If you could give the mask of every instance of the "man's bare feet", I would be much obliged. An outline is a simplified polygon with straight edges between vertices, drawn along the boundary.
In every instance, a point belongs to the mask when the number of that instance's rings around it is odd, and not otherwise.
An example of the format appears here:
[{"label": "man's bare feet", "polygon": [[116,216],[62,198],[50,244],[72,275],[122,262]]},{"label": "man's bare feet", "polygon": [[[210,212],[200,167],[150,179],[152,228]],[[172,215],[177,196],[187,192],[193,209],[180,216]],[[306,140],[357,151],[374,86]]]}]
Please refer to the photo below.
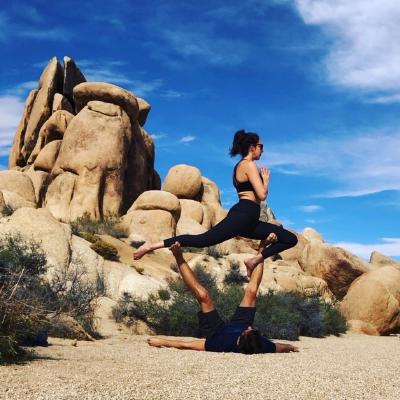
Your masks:
[{"label": "man's bare feet", "polygon": [[[257,256],[252,258],[244,261],[247,271],[247,276],[250,277],[254,269],[262,260],[259,259],[259,255]],[[268,237],[260,242],[259,253],[259,254],[269,245],[278,241],[278,236],[274,233],[270,233]]]},{"label": "man's bare feet", "polygon": [[134,260],[138,260],[143,257],[146,253],[152,250],[151,244],[152,243],[147,241],[139,247],[133,254],[133,258]]},{"label": "man's bare feet", "polygon": [[162,347],[163,343],[162,339],[154,337],[147,339],[147,343],[151,346],[156,347]]}]

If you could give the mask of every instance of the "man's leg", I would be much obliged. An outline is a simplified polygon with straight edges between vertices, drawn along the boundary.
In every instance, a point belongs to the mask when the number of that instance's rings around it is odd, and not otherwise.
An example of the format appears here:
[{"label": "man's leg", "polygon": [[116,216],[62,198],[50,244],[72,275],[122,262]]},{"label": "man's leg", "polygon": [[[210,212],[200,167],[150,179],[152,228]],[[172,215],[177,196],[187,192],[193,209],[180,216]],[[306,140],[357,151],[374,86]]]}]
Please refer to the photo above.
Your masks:
[{"label": "man's leg", "polygon": [[211,298],[208,292],[201,284],[197,279],[195,275],[188,265],[183,257],[179,242],[176,242],[169,248],[175,257],[178,266],[184,282],[188,288],[192,291],[198,301],[202,312],[205,313],[212,311],[215,307]]}]

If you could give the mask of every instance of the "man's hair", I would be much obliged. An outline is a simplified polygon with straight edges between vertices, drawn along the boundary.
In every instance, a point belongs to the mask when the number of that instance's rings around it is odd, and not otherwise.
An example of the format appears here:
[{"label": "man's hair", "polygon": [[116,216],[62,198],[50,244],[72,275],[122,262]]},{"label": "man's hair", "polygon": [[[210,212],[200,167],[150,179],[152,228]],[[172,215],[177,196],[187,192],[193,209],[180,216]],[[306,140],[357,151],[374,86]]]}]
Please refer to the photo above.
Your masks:
[{"label": "man's hair", "polygon": [[251,331],[246,331],[242,333],[239,339],[238,345],[240,352],[247,354],[254,354],[262,352],[262,339],[261,341],[262,336],[258,330],[249,330]]}]

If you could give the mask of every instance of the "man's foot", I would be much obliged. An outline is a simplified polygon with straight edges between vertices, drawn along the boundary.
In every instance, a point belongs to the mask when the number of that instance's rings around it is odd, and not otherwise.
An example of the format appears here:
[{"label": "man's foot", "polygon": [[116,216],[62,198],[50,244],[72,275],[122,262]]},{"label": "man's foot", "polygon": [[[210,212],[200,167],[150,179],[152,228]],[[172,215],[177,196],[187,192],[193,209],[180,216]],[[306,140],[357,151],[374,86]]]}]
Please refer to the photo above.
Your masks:
[{"label": "man's foot", "polygon": [[143,257],[146,253],[152,250],[151,246],[151,242],[149,242],[147,241],[136,250],[133,254],[133,258],[134,260],[138,260]]},{"label": "man's foot", "polygon": [[[258,252],[258,253],[262,253],[263,250],[269,245],[278,241],[278,236],[274,233],[270,233],[268,237],[260,242],[260,246]],[[247,275],[250,279],[252,273],[254,269],[258,264],[258,263],[255,257],[251,259],[243,261],[245,265],[247,270]]]},{"label": "man's foot", "polygon": [[250,278],[252,273],[254,269],[260,262],[258,259],[258,256],[245,261],[244,259],[244,263],[246,267],[247,273],[247,277],[249,277]]},{"label": "man's foot", "polygon": [[157,347],[162,347],[162,339],[153,337],[148,339],[147,338],[147,342],[150,346]]}]

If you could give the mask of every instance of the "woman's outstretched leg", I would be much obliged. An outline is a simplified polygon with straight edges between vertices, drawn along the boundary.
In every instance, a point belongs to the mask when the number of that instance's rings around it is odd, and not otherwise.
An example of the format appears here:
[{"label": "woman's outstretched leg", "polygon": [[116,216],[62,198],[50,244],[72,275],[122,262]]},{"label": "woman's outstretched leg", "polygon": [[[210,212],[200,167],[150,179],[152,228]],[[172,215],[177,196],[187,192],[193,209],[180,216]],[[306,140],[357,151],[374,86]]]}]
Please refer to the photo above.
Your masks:
[{"label": "woman's outstretched leg", "polygon": [[133,257],[136,261],[148,252],[157,249],[164,247],[171,247],[177,240],[181,245],[183,247],[189,246],[199,248],[206,247],[217,244],[232,238],[240,234],[249,224],[249,216],[244,213],[233,211],[234,212],[229,212],[227,216],[217,224],[205,233],[194,235],[187,234],[176,236],[154,243],[147,241],[134,252]]}]

